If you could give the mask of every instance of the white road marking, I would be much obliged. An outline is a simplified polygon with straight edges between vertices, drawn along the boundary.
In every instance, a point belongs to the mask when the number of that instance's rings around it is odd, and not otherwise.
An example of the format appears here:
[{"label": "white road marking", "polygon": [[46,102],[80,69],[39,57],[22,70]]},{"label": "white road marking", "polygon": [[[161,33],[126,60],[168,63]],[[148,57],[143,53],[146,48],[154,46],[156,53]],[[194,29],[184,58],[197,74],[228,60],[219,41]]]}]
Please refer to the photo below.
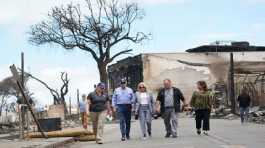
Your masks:
[{"label": "white road marking", "polygon": [[247,148],[247,147],[240,145],[224,145],[221,147],[226,148]]}]

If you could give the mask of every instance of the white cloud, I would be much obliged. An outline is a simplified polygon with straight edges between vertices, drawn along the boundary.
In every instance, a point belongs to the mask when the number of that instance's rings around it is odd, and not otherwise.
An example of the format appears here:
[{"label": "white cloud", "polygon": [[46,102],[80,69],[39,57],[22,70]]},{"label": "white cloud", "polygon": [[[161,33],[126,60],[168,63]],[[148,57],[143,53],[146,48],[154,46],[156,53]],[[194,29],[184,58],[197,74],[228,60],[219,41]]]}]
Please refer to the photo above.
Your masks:
[{"label": "white cloud", "polygon": [[[63,4],[66,4],[71,2],[84,4],[85,0],[0,0],[1,5],[0,6],[0,24],[21,23],[27,24],[31,24],[36,22],[40,20],[47,15],[47,13],[51,8],[55,6],[59,6]],[[147,5],[159,4],[180,3],[185,3],[190,1],[192,0],[129,0],[127,1],[132,1]]]},{"label": "white cloud", "polygon": [[[48,12],[52,7],[57,6],[71,2],[73,0],[0,0],[1,5],[0,6],[0,24],[4,24],[21,23],[25,23],[22,25],[28,24],[32,24],[32,22],[36,22],[40,20],[47,15]],[[74,1],[77,2],[77,0]]]}]

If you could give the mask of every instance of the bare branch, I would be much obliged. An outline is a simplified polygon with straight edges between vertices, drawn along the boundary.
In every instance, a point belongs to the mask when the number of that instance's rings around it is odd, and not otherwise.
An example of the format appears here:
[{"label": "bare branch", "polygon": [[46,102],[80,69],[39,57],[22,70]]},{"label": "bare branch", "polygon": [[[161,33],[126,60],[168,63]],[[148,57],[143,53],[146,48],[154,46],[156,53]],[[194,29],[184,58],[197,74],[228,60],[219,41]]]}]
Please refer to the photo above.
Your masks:
[{"label": "bare branch", "polygon": [[[30,36],[29,41],[37,45],[48,44],[54,44],[59,45],[68,50],[78,49],[89,52],[97,63],[104,63],[105,66],[120,55],[128,53],[128,50],[119,50],[117,55],[111,56],[114,46],[120,44],[124,41],[135,43],[135,44],[140,43],[144,40],[148,39],[148,36],[142,32],[133,32],[132,28],[136,21],[141,20],[144,16],[143,10],[135,3],[130,3],[122,4],[121,1],[115,0],[98,0],[94,1],[90,0],[84,0],[86,3],[84,12],[82,13],[79,5],[75,5],[71,3],[65,6],[55,7],[48,13],[48,19],[45,20],[31,27]],[[95,5],[91,2],[96,2]]]}]

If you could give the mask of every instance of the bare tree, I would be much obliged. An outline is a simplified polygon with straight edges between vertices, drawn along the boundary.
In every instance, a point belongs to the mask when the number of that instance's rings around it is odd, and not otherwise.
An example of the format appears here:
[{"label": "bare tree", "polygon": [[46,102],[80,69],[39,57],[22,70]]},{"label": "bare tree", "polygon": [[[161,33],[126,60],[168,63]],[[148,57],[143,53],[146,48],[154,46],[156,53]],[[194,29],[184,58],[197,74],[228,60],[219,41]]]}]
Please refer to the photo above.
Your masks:
[{"label": "bare tree", "polygon": [[46,87],[50,92],[53,97],[54,100],[54,104],[63,104],[65,109],[65,113],[67,113],[67,109],[65,100],[65,96],[66,96],[69,90],[69,81],[70,81],[68,77],[68,74],[65,72],[61,72],[61,74],[60,78],[63,84],[62,85],[59,90],[58,92],[58,89],[55,89],[49,86],[47,83],[33,75],[29,73],[26,73],[29,77],[37,81]]},{"label": "bare tree", "polygon": [[[21,93],[19,89],[15,79],[13,79],[15,78],[11,76],[6,78],[1,81],[0,82],[0,116],[3,110],[3,109],[12,110],[14,103],[15,102],[12,102],[8,101],[9,98],[14,96],[15,97],[17,98],[17,102],[19,103],[23,102],[21,100]],[[25,94],[30,98],[28,98],[31,104],[33,104],[34,103],[33,98],[33,93],[30,92],[27,87],[27,83],[29,79],[28,75],[24,75],[24,82],[26,87],[25,88]],[[20,75],[19,78],[22,78],[21,73],[18,75]]]},{"label": "bare tree", "polygon": [[[14,80],[13,76],[11,76],[6,78],[1,81],[0,82],[0,94],[1,94],[8,97],[9,96],[14,96],[18,98],[19,100],[20,98],[21,94],[15,79]],[[24,75],[24,81],[26,88],[25,86],[25,91],[29,97],[31,93],[29,91],[27,87],[27,83],[29,79],[28,75]],[[21,74],[18,75],[20,75],[19,77],[21,78]]]},{"label": "bare tree", "polygon": [[[37,45],[46,44],[46,43],[62,45],[66,50],[79,49],[85,51],[91,54],[94,59],[97,63],[101,82],[107,82],[108,77],[106,68],[108,64],[121,55],[130,53],[133,50],[126,48],[121,50],[117,48],[117,45],[122,45],[125,41],[135,43],[140,43],[148,37],[147,35],[142,32],[137,32],[133,33],[132,27],[137,20],[141,20],[144,15],[143,10],[135,3],[126,3],[122,4],[121,1],[115,0],[85,0],[86,4],[85,8],[89,11],[81,11],[80,5],[69,4],[65,7],[54,7],[48,15],[48,19],[41,22],[31,27],[30,36],[29,41]],[[95,4],[91,2],[95,2]]]}]

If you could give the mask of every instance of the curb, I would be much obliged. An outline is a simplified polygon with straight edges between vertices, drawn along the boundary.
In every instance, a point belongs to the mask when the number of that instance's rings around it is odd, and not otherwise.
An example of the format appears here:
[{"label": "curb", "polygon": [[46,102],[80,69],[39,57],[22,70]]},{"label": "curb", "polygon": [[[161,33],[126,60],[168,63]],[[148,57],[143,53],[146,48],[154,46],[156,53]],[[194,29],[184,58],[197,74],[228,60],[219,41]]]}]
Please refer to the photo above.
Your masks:
[{"label": "curb", "polygon": [[63,147],[67,144],[69,144],[75,142],[75,138],[72,137],[63,141],[58,142],[46,145],[47,146],[40,147],[43,148],[58,148]]}]

